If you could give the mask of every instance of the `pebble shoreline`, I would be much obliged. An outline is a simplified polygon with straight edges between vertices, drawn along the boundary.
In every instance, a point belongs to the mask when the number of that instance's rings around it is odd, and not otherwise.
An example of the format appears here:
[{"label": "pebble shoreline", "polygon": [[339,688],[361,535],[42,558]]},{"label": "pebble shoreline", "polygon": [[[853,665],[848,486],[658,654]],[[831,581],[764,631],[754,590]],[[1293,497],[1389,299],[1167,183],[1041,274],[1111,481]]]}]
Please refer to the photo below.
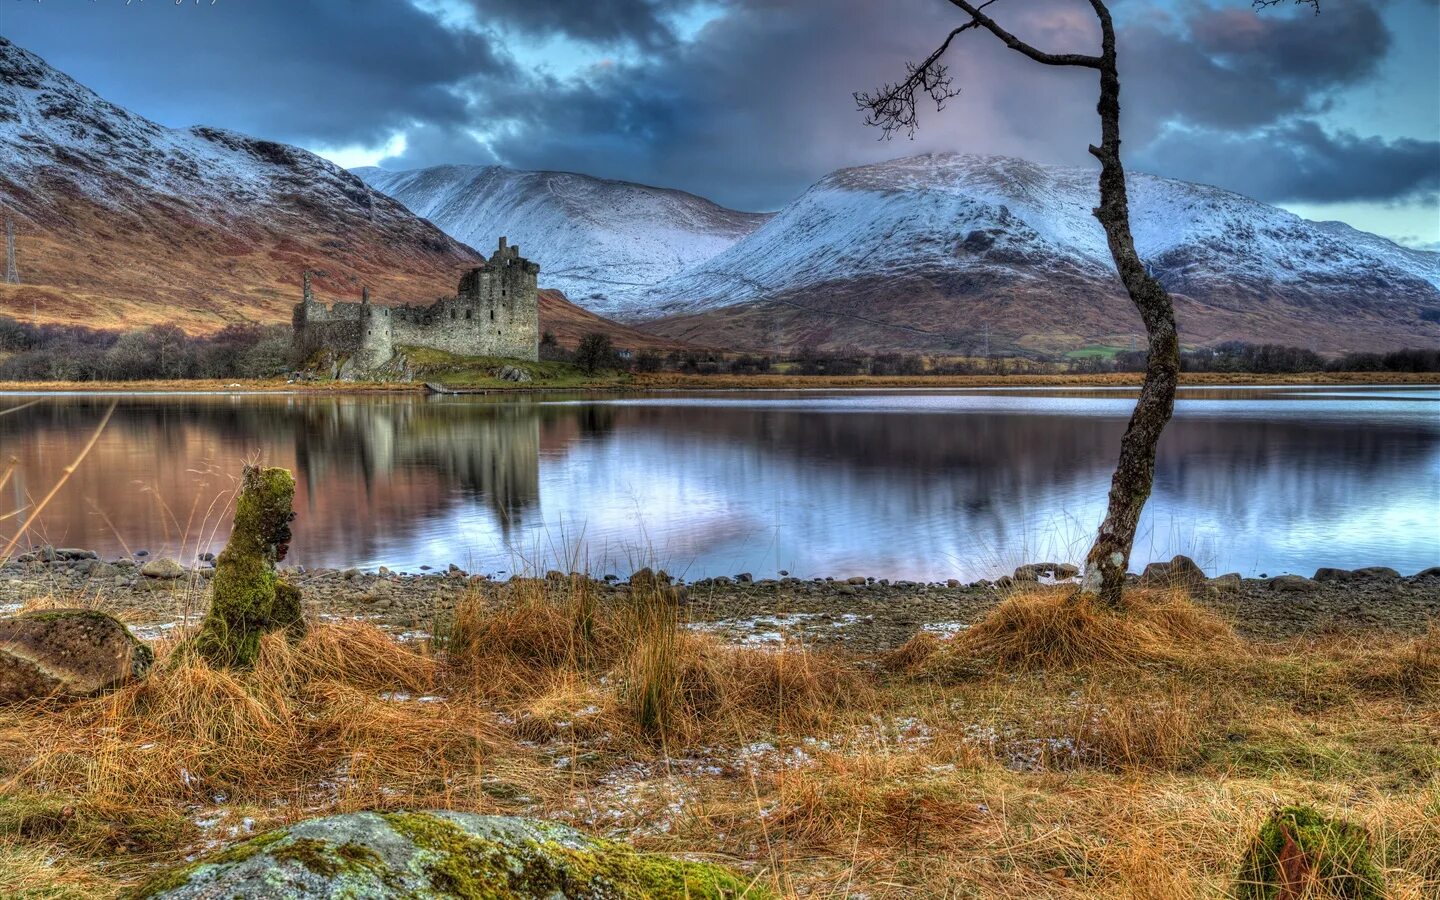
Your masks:
[{"label": "pebble shoreline", "polygon": [[[756,579],[747,574],[675,583],[685,600],[690,626],[740,643],[761,644],[797,639],[820,645],[836,644],[862,651],[879,651],[899,645],[919,630],[951,634],[981,617],[1017,583],[1073,578],[1074,566],[1044,563],[1020,567],[1015,574],[990,582],[920,582],[862,577]],[[1324,628],[1373,628],[1420,634],[1440,618],[1440,566],[1407,577],[1383,566],[1351,571],[1321,568],[1313,579],[1294,575],[1249,579],[1234,574],[1205,579],[1196,568],[1196,600],[1228,616],[1243,635],[1264,639],[1280,639]],[[188,568],[168,559],[147,557],[107,560],[88,550],[42,547],[0,565],[0,612],[10,612],[36,600],[97,607],[118,615],[150,640],[194,619],[205,610],[213,556]],[[409,573],[294,567],[283,574],[304,593],[308,614],[319,617],[365,618],[404,636],[424,636],[467,594],[492,579],[451,566],[447,571]],[[612,576],[593,582],[597,591],[626,591],[628,583]],[[572,577],[550,571],[548,580]]]}]

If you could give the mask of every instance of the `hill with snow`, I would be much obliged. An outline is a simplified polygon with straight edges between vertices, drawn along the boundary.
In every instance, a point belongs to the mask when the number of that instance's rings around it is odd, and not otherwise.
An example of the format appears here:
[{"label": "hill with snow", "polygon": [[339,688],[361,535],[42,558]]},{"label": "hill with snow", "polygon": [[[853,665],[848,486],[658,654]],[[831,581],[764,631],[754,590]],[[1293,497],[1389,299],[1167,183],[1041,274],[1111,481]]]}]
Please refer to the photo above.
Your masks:
[{"label": "hill with snow", "polygon": [[304,150],[215,128],[168,129],[109,102],[10,41],[0,38],[0,209],[15,222],[21,286],[0,285],[0,312],[109,328],[170,322],[200,333],[241,321],[287,322],[298,298],[302,271],[313,269],[321,296],[354,296],[367,284],[379,301],[430,298],[454,291],[461,270],[477,263],[479,256],[342,169]]},{"label": "hill with snow", "polygon": [[[1098,199],[1094,171],[1041,165],[1012,158],[941,154],[835,171],[727,251],[658,284],[647,298],[647,315],[661,318],[648,326],[669,335],[743,347],[783,349],[806,345],[966,351],[976,349],[987,335],[1020,348],[1057,349],[1097,343],[1126,343],[1143,329],[1115,276],[1102,230],[1090,212]],[[1333,350],[1440,345],[1440,325],[1421,316],[1440,307],[1440,254],[1413,250],[1338,223],[1318,223],[1221,189],[1144,175],[1130,177],[1132,225],[1139,253],[1175,298],[1184,341],[1195,344],[1230,338],[1303,344]]]},{"label": "hill with snow", "polygon": [[719,254],[766,222],[768,215],[733,211],[689,193],[571,173],[519,171],[503,167],[450,165],[407,171],[389,171],[369,166],[352,170],[361,179],[440,227],[453,238],[481,251],[489,248],[497,234],[505,234],[541,267],[541,285],[563,291],[568,298],[598,313],[636,318],[644,314],[646,295],[655,284]]}]

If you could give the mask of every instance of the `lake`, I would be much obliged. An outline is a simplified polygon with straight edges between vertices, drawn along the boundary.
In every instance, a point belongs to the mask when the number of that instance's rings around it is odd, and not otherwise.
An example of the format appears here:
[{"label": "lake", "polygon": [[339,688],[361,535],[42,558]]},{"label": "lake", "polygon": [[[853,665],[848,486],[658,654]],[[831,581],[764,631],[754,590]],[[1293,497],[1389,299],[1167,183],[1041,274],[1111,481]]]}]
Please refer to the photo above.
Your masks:
[{"label": "lake", "polygon": [[[298,484],[292,565],[418,569],[456,564],[470,571],[502,574],[555,568],[624,573],[648,563],[691,578],[738,573],[969,580],[1005,573],[1023,561],[1079,561],[1103,512],[1110,473],[1135,392],[1130,389],[1044,388],[475,396],[263,394],[101,395],[7,394],[0,398],[0,472],[12,470],[0,493],[1,533],[29,524],[24,542],[95,549],[108,556],[140,551],[189,559],[224,546],[228,501],[242,460],[257,459],[294,470]],[[1407,574],[1440,563],[1440,388],[1388,387],[1184,388],[1161,446],[1154,494],[1143,518],[1131,567],[1183,551],[1213,572],[1310,574],[1318,566],[1390,565]],[[26,519],[85,445],[112,400],[119,405],[87,458],[37,519]]]}]

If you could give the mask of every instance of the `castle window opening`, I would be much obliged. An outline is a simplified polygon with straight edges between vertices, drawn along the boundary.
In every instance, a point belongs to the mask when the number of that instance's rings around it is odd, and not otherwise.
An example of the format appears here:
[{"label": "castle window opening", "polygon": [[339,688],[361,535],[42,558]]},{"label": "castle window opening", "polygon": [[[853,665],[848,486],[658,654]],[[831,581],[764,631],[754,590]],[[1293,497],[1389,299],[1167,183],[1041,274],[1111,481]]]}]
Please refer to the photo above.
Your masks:
[{"label": "castle window opening", "polygon": [[472,319],[473,315],[473,310],[467,309],[465,313],[465,317],[467,320]]}]

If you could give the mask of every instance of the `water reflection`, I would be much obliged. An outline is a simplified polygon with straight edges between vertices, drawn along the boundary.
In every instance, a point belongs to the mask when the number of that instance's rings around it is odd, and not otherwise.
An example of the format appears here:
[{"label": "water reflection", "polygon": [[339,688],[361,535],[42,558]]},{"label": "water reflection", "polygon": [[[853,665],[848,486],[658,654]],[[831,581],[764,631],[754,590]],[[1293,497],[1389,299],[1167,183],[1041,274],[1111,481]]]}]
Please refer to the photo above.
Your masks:
[{"label": "water reflection", "polygon": [[[398,396],[145,396],[124,398],[93,453],[33,528],[52,544],[187,555],[224,544],[224,495],[241,460],[259,456],[297,471],[299,518],[292,561],[304,565],[464,566],[481,572],[565,563],[578,547],[590,568],[626,571],[635,564],[656,561],[693,576],[730,573],[871,574],[896,578],[981,577],[1040,556],[1075,559],[1101,514],[1115,449],[1132,401],[1127,391],[1023,390],[662,395],[604,399],[550,396],[510,399]],[[1186,391],[1162,444],[1155,496],[1144,520],[1136,563],[1187,551],[1210,567],[1253,573],[1378,564],[1411,570],[1440,563],[1440,393],[1432,389],[1241,389]],[[0,453],[16,460],[2,512],[22,507],[47,490],[93,430],[109,398],[64,395],[0,417]]]}]

